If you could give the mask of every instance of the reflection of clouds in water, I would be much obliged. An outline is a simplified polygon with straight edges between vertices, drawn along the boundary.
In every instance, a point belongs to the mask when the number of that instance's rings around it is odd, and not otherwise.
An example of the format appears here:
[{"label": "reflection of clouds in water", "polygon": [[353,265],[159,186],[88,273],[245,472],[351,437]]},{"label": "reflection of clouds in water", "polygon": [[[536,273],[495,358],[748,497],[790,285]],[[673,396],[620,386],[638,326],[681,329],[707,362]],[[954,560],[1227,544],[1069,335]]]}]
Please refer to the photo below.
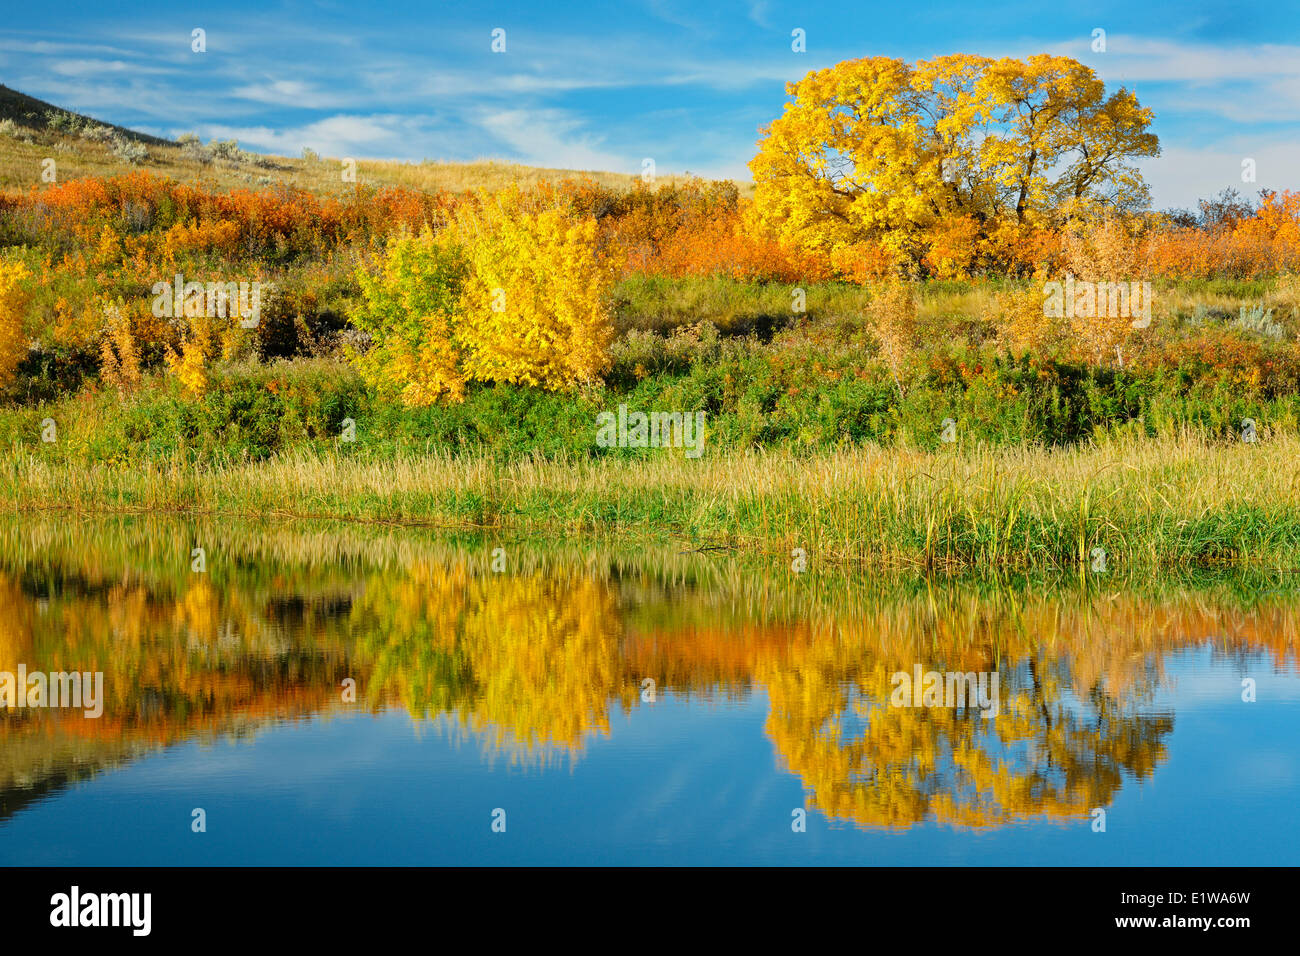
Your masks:
[{"label": "reflection of clouds in water", "polygon": [[1268,788],[1281,790],[1293,788],[1300,784],[1300,762],[1295,754],[1279,751],[1253,750],[1247,749],[1240,752],[1230,779],[1238,781],[1250,781],[1251,789]]}]

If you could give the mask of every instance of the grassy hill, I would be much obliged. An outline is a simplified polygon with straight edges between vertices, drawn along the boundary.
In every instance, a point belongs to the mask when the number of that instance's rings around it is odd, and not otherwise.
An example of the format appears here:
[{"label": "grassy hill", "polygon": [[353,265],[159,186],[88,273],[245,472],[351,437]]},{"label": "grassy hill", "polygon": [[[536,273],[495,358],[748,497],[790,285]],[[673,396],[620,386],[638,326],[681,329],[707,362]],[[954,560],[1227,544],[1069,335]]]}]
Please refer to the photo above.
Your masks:
[{"label": "grassy hill", "polygon": [[[19,125],[35,131],[57,131],[55,124],[74,122],[81,127],[102,126],[130,140],[154,146],[175,145],[172,141],[131,130],[127,128],[103,122],[83,114],[72,112],[0,84],[0,122],[8,119]],[[69,118],[59,120],[58,116]]]},{"label": "grassy hill", "polygon": [[[174,141],[140,133],[73,112],[0,85],[0,189],[26,188],[40,184],[43,160],[54,158],[58,181],[94,176],[116,175],[139,168],[183,182],[200,182],[220,190],[285,184],[325,195],[350,191],[353,184],[344,182],[342,159],[315,156],[281,157],[242,150],[235,141],[200,143],[197,138]],[[569,178],[588,177],[605,186],[629,189],[638,178],[634,174],[535,167],[488,159],[465,163],[427,162],[416,163],[362,159],[356,165],[356,182],[379,186],[398,186],[429,191],[500,187],[513,182],[524,186]],[[687,178],[683,176],[661,176],[659,181],[670,182]],[[134,145],[122,147],[120,140]]]}]

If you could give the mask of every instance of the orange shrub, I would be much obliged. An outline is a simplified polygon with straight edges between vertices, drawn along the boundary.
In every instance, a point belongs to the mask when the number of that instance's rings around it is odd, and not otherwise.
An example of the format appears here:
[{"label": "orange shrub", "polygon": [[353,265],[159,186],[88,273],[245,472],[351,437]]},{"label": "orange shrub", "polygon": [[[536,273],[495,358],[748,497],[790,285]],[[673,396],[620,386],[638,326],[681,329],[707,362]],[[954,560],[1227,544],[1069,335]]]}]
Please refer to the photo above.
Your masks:
[{"label": "orange shrub", "polygon": [[677,229],[670,240],[661,245],[656,256],[646,264],[644,271],[678,277],[685,276],[724,277],[745,281],[751,280],[789,282],[816,281],[829,277],[829,268],[819,257],[784,246],[775,240],[748,232],[738,210],[719,213],[715,218],[694,220]]},{"label": "orange shrub", "polygon": [[176,223],[162,236],[163,257],[173,261],[177,253],[194,251],[233,254],[237,252],[242,236],[240,224],[231,220],[220,219],[203,222]]},{"label": "orange shrub", "polygon": [[1027,287],[994,293],[993,323],[998,333],[999,345],[1013,352],[1030,352],[1036,355],[1052,355],[1070,343],[1070,331],[1066,319],[1046,315],[1043,289],[1044,275],[1039,273]]},{"label": "orange shrub", "polygon": [[1300,270],[1300,192],[1287,191],[1283,193],[1266,193],[1254,215],[1216,229],[1179,228],[1162,230],[1153,236],[1150,243],[1150,257],[1155,274],[1172,278],[1215,277],[1253,278]]},{"label": "orange shrub", "polygon": [[942,279],[960,279],[969,277],[978,253],[977,240],[981,231],[981,225],[971,216],[954,216],[939,221],[927,232],[928,249],[923,258],[923,263],[934,277]]}]

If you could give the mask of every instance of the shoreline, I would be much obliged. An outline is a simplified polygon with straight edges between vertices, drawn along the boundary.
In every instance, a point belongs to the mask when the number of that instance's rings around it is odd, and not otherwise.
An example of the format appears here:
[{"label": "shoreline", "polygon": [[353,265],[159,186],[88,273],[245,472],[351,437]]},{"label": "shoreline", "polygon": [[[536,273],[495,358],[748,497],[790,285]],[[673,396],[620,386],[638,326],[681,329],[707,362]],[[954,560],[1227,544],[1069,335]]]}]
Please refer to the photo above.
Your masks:
[{"label": "shoreline", "polygon": [[1300,478],[1285,463],[1300,461],[1300,439],[1285,434],[1249,447],[1189,435],[1164,439],[1121,438],[1065,448],[1023,447],[920,449],[863,446],[803,456],[786,451],[714,451],[692,460],[675,451],[640,456],[501,460],[478,453],[397,454],[371,459],[298,449],[258,462],[228,463],[149,460],[134,465],[55,461],[21,452],[0,462],[0,507],[12,513],[45,512],[158,514],[342,522],[445,530],[600,535],[626,539],[672,539],[696,547],[727,546],[785,555],[797,548],[826,560],[889,567],[1043,569],[1236,565],[1300,568]]}]

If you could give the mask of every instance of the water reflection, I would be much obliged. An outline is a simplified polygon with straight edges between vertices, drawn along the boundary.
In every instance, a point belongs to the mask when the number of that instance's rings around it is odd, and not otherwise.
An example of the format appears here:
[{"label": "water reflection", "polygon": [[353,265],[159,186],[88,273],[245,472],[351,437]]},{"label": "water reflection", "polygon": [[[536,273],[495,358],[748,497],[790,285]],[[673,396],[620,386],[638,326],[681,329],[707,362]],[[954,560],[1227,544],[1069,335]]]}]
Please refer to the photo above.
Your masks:
[{"label": "water reflection", "polygon": [[[764,726],[780,768],[801,780],[809,809],[859,827],[905,828],[929,820],[965,827],[992,827],[1030,819],[1078,820],[1111,802],[1126,780],[1151,778],[1165,762],[1176,715],[1158,702],[1172,655],[1208,646],[1230,666],[1297,673],[1299,590],[1284,574],[1201,575],[1159,582],[876,580],[831,569],[794,576],[779,559],[679,553],[676,547],[622,549],[580,542],[551,547],[352,527],[290,528],[119,520],[23,520],[0,524],[0,671],[104,671],[106,700],[99,720],[71,710],[0,710],[0,822],[71,783],[186,740],[252,736],[280,721],[361,708],[376,712],[400,706],[422,725],[471,737],[488,751],[532,770],[581,760],[592,739],[609,735],[612,713],[633,713],[663,695],[709,700],[764,694],[770,709]],[[893,707],[893,674],[926,671],[997,675],[998,715],[985,719],[975,707]],[[190,570],[194,547],[206,548],[206,573]],[[506,571],[492,571],[492,548],[506,547]]]}]

